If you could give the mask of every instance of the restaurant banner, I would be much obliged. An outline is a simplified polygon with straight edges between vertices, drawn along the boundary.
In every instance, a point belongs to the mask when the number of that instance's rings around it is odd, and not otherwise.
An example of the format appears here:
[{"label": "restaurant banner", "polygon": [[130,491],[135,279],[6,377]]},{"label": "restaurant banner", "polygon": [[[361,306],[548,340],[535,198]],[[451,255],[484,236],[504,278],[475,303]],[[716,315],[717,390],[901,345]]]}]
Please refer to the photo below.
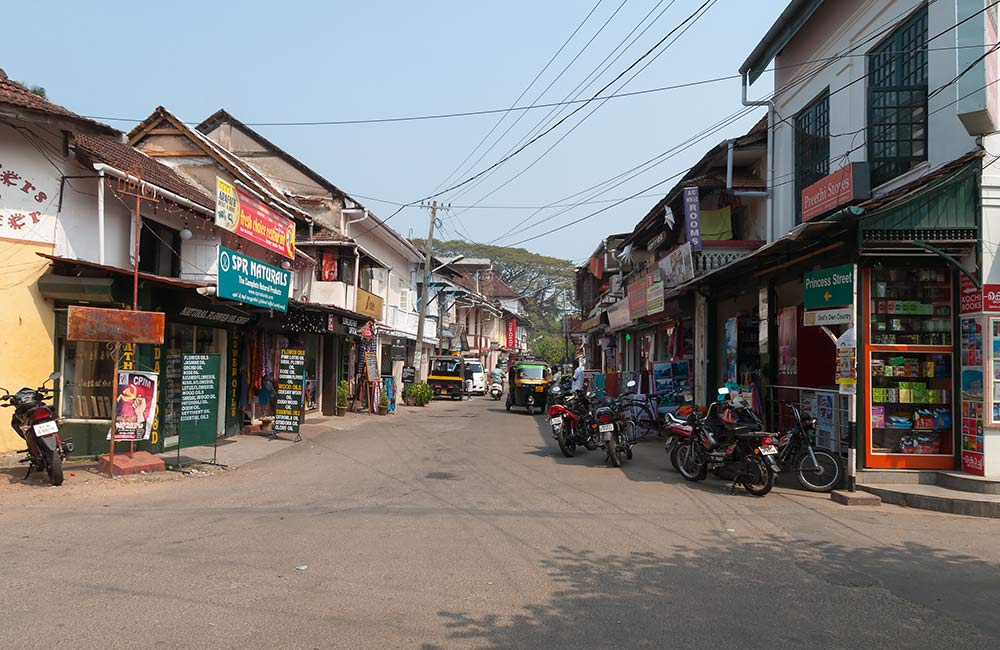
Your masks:
[{"label": "restaurant banner", "polygon": [[217,177],[217,188],[215,221],[216,225],[272,251],[293,260],[295,255],[295,223],[259,200],[244,189]]},{"label": "restaurant banner", "polygon": [[630,323],[631,318],[628,301],[624,299],[618,301],[609,307],[608,312],[609,327],[612,331],[624,328]]},{"label": "restaurant banner", "polygon": [[131,441],[146,440],[150,438],[153,422],[156,414],[158,373],[127,370],[119,370],[118,375],[118,383],[116,389],[116,408],[113,432],[115,441]]},{"label": "restaurant banner", "polygon": [[647,287],[647,275],[641,275],[628,285],[628,308],[632,319],[637,319],[646,315]]},{"label": "restaurant banner", "polygon": [[218,276],[217,293],[218,297],[283,312],[287,312],[291,276],[290,272],[260,261],[219,245],[218,250]]}]

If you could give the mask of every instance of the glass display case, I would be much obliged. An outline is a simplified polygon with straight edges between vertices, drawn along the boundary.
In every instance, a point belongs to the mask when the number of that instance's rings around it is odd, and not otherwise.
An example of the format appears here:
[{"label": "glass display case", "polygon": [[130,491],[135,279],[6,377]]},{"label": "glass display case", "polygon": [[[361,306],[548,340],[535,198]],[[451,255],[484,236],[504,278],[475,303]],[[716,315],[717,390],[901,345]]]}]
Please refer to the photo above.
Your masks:
[{"label": "glass display case", "polygon": [[951,275],[946,269],[920,268],[916,269],[876,269],[871,272],[870,341],[872,345],[901,345],[952,346],[952,310]]},{"label": "glass display case", "polygon": [[873,351],[870,359],[871,379],[871,453],[879,454],[952,454],[952,440],[954,440],[952,353],[877,352]]}]

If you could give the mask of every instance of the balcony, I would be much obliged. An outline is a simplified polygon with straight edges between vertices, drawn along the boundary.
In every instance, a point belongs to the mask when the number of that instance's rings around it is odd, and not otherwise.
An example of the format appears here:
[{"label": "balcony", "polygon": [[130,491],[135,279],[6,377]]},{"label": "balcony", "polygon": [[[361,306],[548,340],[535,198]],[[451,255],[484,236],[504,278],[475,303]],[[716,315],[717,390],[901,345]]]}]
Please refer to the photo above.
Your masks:
[{"label": "balcony", "polygon": [[310,301],[320,304],[334,306],[343,309],[354,311],[355,303],[355,287],[339,281],[327,282],[313,280],[308,291]]},{"label": "balcony", "polygon": [[702,246],[702,250],[693,254],[694,276],[699,276],[713,271],[741,258],[745,257],[764,245],[764,241],[734,240],[704,240]]},{"label": "balcony", "polygon": [[[403,334],[412,336],[415,339],[417,332],[419,319],[419,315],[415,312],[400,309],[399,307],[390,305],[385,308],[385,324],[392,330]],[[424,327],[424,334],[425,338],[437,338],[437,320],[430,318],[425,318]]]}]

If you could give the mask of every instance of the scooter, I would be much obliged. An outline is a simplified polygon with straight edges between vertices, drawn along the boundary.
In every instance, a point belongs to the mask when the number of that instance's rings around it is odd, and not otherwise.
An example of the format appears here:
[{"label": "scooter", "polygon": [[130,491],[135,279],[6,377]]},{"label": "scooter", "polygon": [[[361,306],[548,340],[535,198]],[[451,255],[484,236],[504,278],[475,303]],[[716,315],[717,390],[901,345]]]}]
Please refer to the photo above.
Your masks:
[{"label": "scooter", "polygon": [[48,382],[61,378],[61,372],[52,372],[44,384],[36,389],[25,387],[13,394],[4,388],[0,388],[4,393],[0,398],[0,406],[16,408],[11,420],[12,429],[27,443],[27,457],[21,461],[28,463],[27,479],[33,471],[45,471],[51,484],[55,486],[61,485],[63,481],[63,462],[73,450],[72,441],[63,441],[60,435],[58,426],[60,422],[49,405],[45,404],[45,400],[50,398],[54,389],[45,387]]},{"label": "scooter", "polygon": [[490,396],[495,400],[498,401],[500,400],[503,394],[504,390],[503,383],[498,381],[493,381],[490,386],[489,391]]}]

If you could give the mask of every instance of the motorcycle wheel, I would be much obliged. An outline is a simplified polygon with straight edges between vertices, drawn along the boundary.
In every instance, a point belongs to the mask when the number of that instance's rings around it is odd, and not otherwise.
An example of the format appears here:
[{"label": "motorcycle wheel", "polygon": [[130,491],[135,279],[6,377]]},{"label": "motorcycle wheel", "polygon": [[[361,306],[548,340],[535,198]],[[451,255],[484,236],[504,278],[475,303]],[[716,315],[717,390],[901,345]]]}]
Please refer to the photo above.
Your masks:
[{"label": "motorcycle wheel", "polygon": [[842,472],[841,465],[838,459],[828,452],[820,450],[813,450],[818,468],[814,466],[808,453],[801,454],[796,460],[794,465],[796,476],[801,486],[807,490],[814,492],[830,492],[840,484]]},{"label": "motorcycle wheel", "polygon": [[618,447],[617,434],[613,434],[611,440],[607,441],[606,449],[607,451],[608,459],[614,467],[621,467],[621,459]]},{"label": "motorcycle wheel", "polygon": [[762,458],[752,455],[747,455],[744,460],[744,473],[740,480],[740,482],[747,491],[749,493],[754,496],[761,497],[769,493],[773,487],[775,479],[775,475],[773,471]]},{"label": "motorcycle wheel", "polygon": [[62,464],[62,458],[58,450],[48,450],[44,450],[46,470],[50,483],[54,486],[58,486],[62,484],[64,479]]},{"label": "motorcycle wheel", "polygon": [[632,460],[633,458],[633,454],[631,446],[627,446],[626,449],[626,459],[628,460]]},{"label": "motorcycle wheel", "polygon": [[674,451],[677,462],[677,468],[682,477],[689,481],[695,482],[703,480],[707,477],[707,463],[698,460],[692,443],[688,442],[678,444]]},{"label": "motorcycle wheel", "polygon": [[677,456],[680,443],[675,443],[670,450],[669,455],[670,462],[673,467],[676,471],[680,471],[680,469]]},{"label": "motorcycle wheel", "polygon": [[575,444],[571,443],[567,440],[565,426],[560,426],[557,438],[559,448],[563,455],[568,458],[575,456]]}]

